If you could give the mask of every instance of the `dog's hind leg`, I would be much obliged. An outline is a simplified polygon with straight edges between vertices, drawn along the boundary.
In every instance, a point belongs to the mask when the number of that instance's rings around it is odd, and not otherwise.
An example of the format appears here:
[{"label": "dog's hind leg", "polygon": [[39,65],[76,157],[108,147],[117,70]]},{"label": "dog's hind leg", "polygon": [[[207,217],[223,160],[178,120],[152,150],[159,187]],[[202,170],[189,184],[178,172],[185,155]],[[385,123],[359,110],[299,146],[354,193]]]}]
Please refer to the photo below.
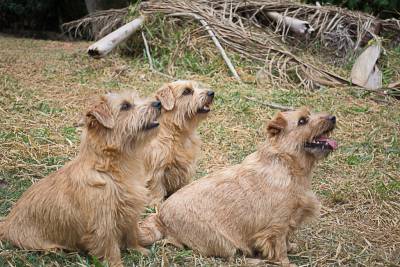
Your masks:
[{"label": "dog's hind leg", "polygon": [[297,265],[293,264],[290,264],[287,253],[288,252],[287,241],[287,232],[286,234],[276,237],[275,252],[275,259],[284,267],[294,267]]},{"label": "dog's hind leg", "polygon": [[180,249],[183,249],[184,247],[184,245],[175,238],[172,236],[167,236],[165,240],[166,245],[167,244],[170,244]]}]

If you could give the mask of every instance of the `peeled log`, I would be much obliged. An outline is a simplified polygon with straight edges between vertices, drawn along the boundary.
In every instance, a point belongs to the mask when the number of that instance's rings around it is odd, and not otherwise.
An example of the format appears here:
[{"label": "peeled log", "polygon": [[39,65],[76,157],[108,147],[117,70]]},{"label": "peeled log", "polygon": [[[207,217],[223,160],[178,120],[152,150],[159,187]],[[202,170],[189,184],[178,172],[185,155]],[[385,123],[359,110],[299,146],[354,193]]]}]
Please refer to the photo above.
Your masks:
[{"label": "peeled log", "polygon": [[136,31],[141,27],[144,21],[144,16],[140,16],[140,17],[128,23],[107,35],[89,47],[87,51],[89,55],[95,58],[100,58],[105,56],[111,52],[114,48],[123,42],[127,39]]},{"label": "peeled log", "polygon": [[304,35],[304,34],[311,33],[315,30],[314,29],[310,24],[309,22],[290,17],[279,14],[281,13],[275,12],[266,12],[267,16],[271,19],[275,21],[278,25],[282,23],[287,27],[293,32]]}]

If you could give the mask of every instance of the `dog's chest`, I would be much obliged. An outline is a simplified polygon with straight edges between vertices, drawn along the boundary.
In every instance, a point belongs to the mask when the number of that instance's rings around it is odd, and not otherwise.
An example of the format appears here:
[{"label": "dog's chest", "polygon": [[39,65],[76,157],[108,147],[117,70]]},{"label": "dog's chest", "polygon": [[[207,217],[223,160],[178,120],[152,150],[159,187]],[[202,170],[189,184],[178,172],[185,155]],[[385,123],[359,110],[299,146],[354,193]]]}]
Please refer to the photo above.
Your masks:
[{"label": "dog's chest", "polygon": [[181,140],[181,142],[172,144],[171,148],[168,152],[166,156],[165,161],[161,162],[160,166],[162,166],[163,171],[164,183],[168,192],[171,193],[177,189],[183,186],[189,182],[191,177],[193,174],[197,157],[199,152],[200,144],[197,140],[187,139],[185,140]]},{"label": "dog's chest", "polygon": [[171,180],[184,179],[189,176],[194,168],[195,163],[196,159],[196,155],[188,151],[182,150],[177,150],[176,153],[170,155],[169,160],[163,164],[164,174],[165,180]]},{"label": "dog's chest", "polygon": [[115,179],[113,180],[109,179],[102,189],[102,197],[105,201],[109,203],[110,207],[118,216],[122,217],[129,216],[133,213],[137,213],[137,211],[141,209],[145,202],[147,190],[143,184],[136,180],[130,177],[124,177],[126,178]]},{"label": "dog's chest", "polygon": [[173,171],[190,167],[190,165],[194,164],[197,157],[199,153],[200,147],[200,139],[196,136],[191,136],[193,137],[176,140],[167,145],[164,150],[165,154],[164,158],[160,158],[160,165],[170,169]]},{"label": "dog's chest", "polygon": [[292,228],[296,228],[304,222],[314,218],[318,216],[320,211],[320,207],[321,205],[318,199],[315,194],[311,191],[304,191],[302,192],[293,193],[293,197],[289,200],[288,207],[292,212],[290,218],[289,224]]}]

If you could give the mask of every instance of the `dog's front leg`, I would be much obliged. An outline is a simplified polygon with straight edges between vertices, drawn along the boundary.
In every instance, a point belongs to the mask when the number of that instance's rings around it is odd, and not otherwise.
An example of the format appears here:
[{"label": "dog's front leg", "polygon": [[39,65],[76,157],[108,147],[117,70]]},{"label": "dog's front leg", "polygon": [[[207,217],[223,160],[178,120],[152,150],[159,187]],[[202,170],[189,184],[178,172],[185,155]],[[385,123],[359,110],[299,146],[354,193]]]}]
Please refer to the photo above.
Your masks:
[{"label": "dog's front leg", "polygon": [[117,232],[115,228],[115,222],[112,218],[105,216],[99,216],[103,214],[100,214],[94,218],[98,218],[91,222],[91,226],[92,225],[82,237],[80,243],[88,253],[97,257],[104,260],[108,261],[109,265],[113,267],[121,267],[123,266],[121,258],[120,243],[120,239]]},{"label": "dog's front leg", "polygon": [[287,237],[287,233],[285,234],[280,235],[282,236],[277,236],[276,240],[275,249],[275,259],[284,267],[294,267],[298,265],[292,264],[290,262],[288,256]]},{"label": "dog's front leg", "polygon": [[298,247],[297,243],[293,242],[290,242],[289,238],[292,233],[296,230],[296,228],[295,226],[297,225],[295,221],[291,221],[289,225],[289,230],[287,234],[286,235],[286,244],[288,253],[297,253],[298,249]]},{"label": "dog's front leg", "polygon": [[290,263],[287,255],[288,251],[287,242],[288,230],[285,226],[279,225],[274,225],[264,229],[255,235],[254,238],[255,243],[254,244],[255,248],[260,251],[263,257],[270,261],[275,261],[285,267],[292,267],[297,265],[291,264]]},{"label": "dog's front leg", "polygon": [[105,259],[109,264],[110,267],[124,267],[122,262],[121,257],[120,247],[117,239],[109,235],[98,235],[94,234],[88,235],[83,238],[83,241],[87,250],[88,250],[89,254],[93,255],[101,259]]},{"label": "dog's front leg", "polygon": [[148,188],[150,192],[150,202],[149,204],[150,206],[158,208],[164,200],[167,194],[167,192],[164,183],[164,172],[162,171],[155,170],[151,178],[148,183]]}]

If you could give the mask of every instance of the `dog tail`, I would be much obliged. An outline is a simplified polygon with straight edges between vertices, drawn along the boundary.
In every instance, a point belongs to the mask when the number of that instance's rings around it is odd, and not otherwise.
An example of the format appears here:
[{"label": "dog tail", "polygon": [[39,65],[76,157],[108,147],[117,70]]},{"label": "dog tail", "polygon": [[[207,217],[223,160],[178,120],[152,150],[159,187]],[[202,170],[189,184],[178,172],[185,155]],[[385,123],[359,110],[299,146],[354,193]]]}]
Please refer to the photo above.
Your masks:
[{"label": "dog tail", "polygon": [[145,220],[139,223],[139,233],[138,237],[140,245],[145,247],[151,245],[157,241],[162,239],[165,236],[163,223],[160,220],[157,213],[156,214],[152,214],[148,216]]}]

